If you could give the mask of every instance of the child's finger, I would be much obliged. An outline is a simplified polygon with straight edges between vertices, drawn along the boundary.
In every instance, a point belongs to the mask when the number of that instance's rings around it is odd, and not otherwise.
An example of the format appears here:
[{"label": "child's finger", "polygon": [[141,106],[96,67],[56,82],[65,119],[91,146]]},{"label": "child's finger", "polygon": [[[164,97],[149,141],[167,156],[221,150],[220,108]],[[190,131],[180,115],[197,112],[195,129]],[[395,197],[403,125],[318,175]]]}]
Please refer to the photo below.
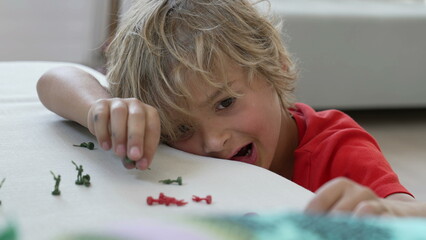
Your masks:
[{"label": "child's finger", "polygon": [[316,193],[315,197],[310,201],[306,207],[306,212],[320,213],[324,213],[330,211],[335,204],[337,203],[344,193],[344,187],[341,186],[344,185],[342,178],[337,178],[328,182],[321,187]]},{"label": "child's finger", "polygon": [[373,215],[383,215],[390,214],[390,212],[386,207],[379,199],[374,199],[376,200],[372,200],[364,201],[358,204],[354,210],[354,216],[359,217]]},{"label": "child's finger", "polygon": [[109,104],[106,102],[101,102],[95,106],[93,112],[89,117],[93,119],[88,120],[90,121],[88,122],[92,122],[93,127],[92,128],[97,139],[101,147],[105,150],[109,150],[111,146],[110,132],[108,128],[110,118],[109,115]]},{"label": "child's finger", "polygon": [[143,105],[140,101],[136,100],[129,103],[129,110],[127,130],[127,156],[132,160],[136,161],[141,159],[144,151],[143,146],[145,130],[146,114],[144,110]]},{"label": "child's finger", "polygon": [[360,185],[348,179],[344,178],[336,178],[323,185],[317,192],[315,197],[310,202],[306,208],[306,212],[318,212],[322,213],[327,212],[333,213],[342,212],[352,212],[356,209],[358,205],[365,201],[370,200],[376,199],[378,198],[373,191],[366,187]]},{"label": "child's finger", "polygon": [[143,169],[146,169],[151,163],[159,143],[161,132],[160,118],[156,109],[150,106],[147,112],[147,119],[145,128],[144,149],[143,160],[144,158],[146,162],[141,162]]},{"label": "child's finger", "polygon": [[339,200],[333,205],[331,211],[330,209],[330,213],[347,212],[354,212],[358,206],[364,202],[377,199],[377,197],[369,188],[353,183],[353,185],[349,186],[344,189],[342,189],[343,193]]},{"label": "child's finger", "polygon": [[127,130],[127,117],[128,112],[127,105],[123,101],[117,100],[111,103],[111,115],[110,113],[111,119],[110,121],[111,125],[111,136],[112,140],[113,148],[116,154],[121,157],[125,157],[127,150],[126,144]]}]

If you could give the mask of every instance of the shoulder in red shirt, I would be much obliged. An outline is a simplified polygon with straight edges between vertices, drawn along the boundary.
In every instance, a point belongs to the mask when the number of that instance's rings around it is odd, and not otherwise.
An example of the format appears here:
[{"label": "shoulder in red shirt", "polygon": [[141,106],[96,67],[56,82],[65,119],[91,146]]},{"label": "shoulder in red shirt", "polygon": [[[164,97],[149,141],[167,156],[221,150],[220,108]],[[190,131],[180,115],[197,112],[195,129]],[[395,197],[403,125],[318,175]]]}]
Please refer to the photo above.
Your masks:
[{"label": "shoulder in red shirt", "polygon": [[351,118],[343,112],[335,110],[330,110],[317,112],[309,106],[301,103],[297,103],[294,108],[290,110],[296,122],[298,129],[299,142],[294,154],[294,168],[293,181],[311,191],[315,191],[326,182],[334,178],[343,176],[370,188],[380,197],[384,197],[396,193],[402,193],[411,194],[400,183],[397,176],[383,155],[375,139]]}]

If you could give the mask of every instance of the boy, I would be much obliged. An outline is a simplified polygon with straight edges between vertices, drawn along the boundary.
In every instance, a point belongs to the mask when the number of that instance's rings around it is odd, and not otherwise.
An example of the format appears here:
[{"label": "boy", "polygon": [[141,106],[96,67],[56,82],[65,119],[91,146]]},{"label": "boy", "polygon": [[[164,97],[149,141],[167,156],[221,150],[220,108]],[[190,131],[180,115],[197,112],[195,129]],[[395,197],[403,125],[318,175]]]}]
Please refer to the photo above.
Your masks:
[{"label": "boy", "polygon": [[318,194],[307,206],[307,211],[320,212],[352,212],[356,215],[370,214],[403,216],[408,215],[426,215],[426,205],[415,201],[410,193],[403,187],[385,159],[374,139],[349,117],[338,111],[316,112],[307,105],[292,102],[293,85],[296,77],[294,67],[275,27],[257,12],[250,2],[246,0],[152,0],[148,1],[137,1],[125,17],[120,28],[108,49],[108,72],[109,90],[104,89],[93,77],[77,69],[71,68],[53,69],[42,76],[37,86],[40,99],[47,108],[68,119],[75,121],[88,128],[96,137],[101,147],[106,150],[113,149],[115,153],[123,159],[127,156],[132,162],[122,161],[126,168],[148,169],[159,141],[181,150],[198,155],[235,160],[263,167],[283,176]]}]

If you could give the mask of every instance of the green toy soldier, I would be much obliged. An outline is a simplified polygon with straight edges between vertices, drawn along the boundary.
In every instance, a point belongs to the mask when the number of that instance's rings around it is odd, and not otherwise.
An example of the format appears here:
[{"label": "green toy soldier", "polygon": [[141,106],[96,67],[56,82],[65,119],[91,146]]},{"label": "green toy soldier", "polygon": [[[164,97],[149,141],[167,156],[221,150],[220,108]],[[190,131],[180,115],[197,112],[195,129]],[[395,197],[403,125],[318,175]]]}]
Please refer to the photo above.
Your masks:
[{"label": "green toy soldier", "polygon": [[[4,183],[6,178],[5,178],[1,181],[0,185],[0,189],[2,187],[3,183]],[[0,206],[2,203],[0,199],[0,201]]]},{"label": "green toy soldier", "polygon": [[82,165],[78,166],[73,160],[72,162],[76,167],[77,172],[78,170],[77,178],[75,182],[76,185],[86,185],[84,186],[89,187],[91,185],[90,182],[90,176],[87,174],[83,176],[82,174],[83,172],[83,167]]},{"label": "green toy soldier", "polygon": [[74,145],[76,144],[72,145],[76,147],[81,147],[86,148],[90,150],[94,150],[94,143],[92,142],[84,142],[78,145]]},{"label": "green toy soldier", "polygon": [[75,182],[75,184],[79,185],[83,185],[82,175],[83,169],[82,165],[78,166],[73,160],[72,162],[76,167],[77,172],[78,170],[77,178]]},{"label": "green toy soldier", "polygon": [[50,171],[54,178],[55,182],[55,184],[54,191],[52,191],[52,195],[56,195],[54,196],[60,195],[59,185],[61,180],[61,175],[56,176],[52,171]]},{"label": "green toy soldier", "polygon": [[[134,161],[130,159],[126,156],[124,159],[124,162],[130,165],[134,165],[133,166],[135,165],[135,161]],[[146,168],[149,170],[151,170],[151,168]]]},{"label": "green toy soldier", "polygon": [[87,174],[83,176],[82,179],[82,184],[83,184],[87,187],[89,187],[91,185],[90,180],[90,175]]},{"label": "green toy soldier", "polygon": [[167,179],[163,180],[160,180],[159,182],[164,184],[168,184],[177,183],[178,185],[182,185],[182,177],[179,176],[176,180]]}]

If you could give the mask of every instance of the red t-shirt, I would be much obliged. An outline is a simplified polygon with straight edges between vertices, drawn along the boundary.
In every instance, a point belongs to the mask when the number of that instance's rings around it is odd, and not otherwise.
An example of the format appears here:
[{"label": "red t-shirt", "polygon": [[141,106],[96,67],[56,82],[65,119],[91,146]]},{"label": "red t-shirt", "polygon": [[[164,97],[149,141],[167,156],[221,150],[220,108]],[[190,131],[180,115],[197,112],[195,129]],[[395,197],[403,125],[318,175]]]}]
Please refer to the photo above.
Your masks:
[{"label": "red t-shirt", "polygon": [[379,146],[373,137],[368,133],[351,118],[342,112],[335,110],[330,110],[317,112],[309,106],[301,103],[297,103],[294,108],[290,110],[296,122],[298,129],[299,142],[294,154],[294,173],[292,181],[314,192],[325,183],[334,178],[342,176],[346,177],[373,190],[380,197],[385,197],[391,194],[398,193],[402,193],[411,194],[400,183],[397,176],[393,171],[381,151]]}]

